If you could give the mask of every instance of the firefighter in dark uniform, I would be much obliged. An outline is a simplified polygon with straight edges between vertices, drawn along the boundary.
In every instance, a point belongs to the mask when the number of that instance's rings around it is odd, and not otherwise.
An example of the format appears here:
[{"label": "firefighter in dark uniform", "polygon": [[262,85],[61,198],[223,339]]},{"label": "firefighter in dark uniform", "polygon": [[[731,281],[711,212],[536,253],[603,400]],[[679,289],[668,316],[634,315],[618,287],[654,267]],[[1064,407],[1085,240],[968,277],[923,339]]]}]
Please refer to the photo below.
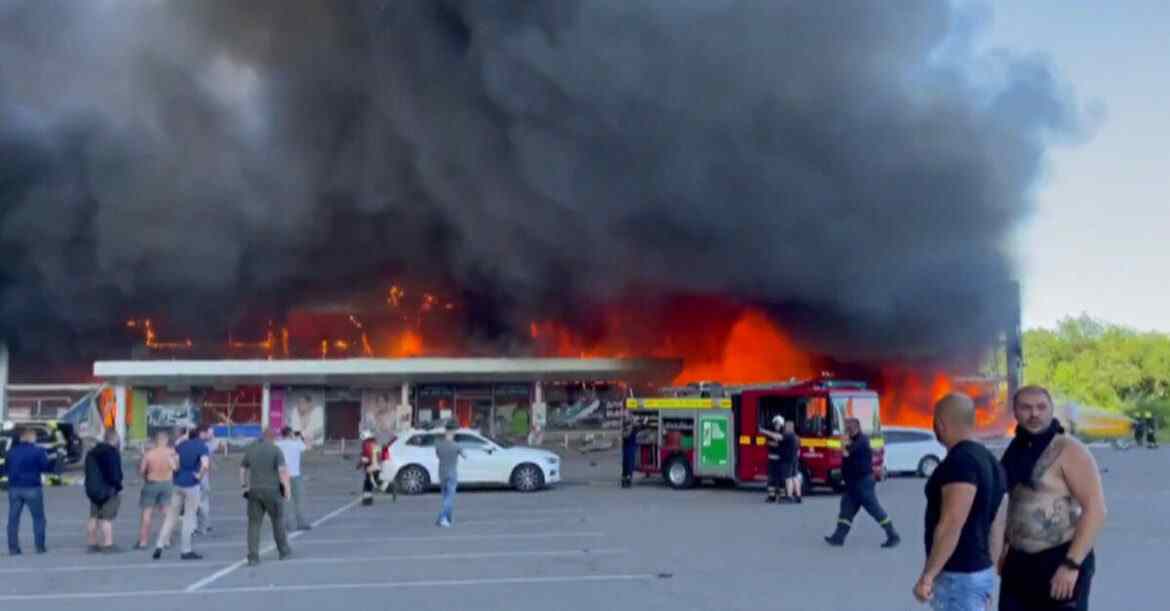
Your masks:
[{"label": "firefighter in dark uniform", "polygon": [[1146,437],[1146,441],[1147,447],[1152,449],[1158,447],[1156,436],[1157,430],[1157,426],[1155,418],[1152,412],[1147,411],[1145,414],[1145,424],[1144,429]]},{"label": "firefighter in dark uniform", "polygon": [[380,488],[377,481],[379,446],[373,434],[368,431],[364,431],[360,434],[362,439],[361,452],[358,467],[363,476],[362,495],[362,505],[368,506],[373,504],[373,496],[374,490]]},{"label": "firefighter in dark uniform", "polygon": [[638,428],[636,427],[634,419],[629,413],[626,413],[623,423],[622,448],[622,465],[621,488],[630,488],[632,485],[632,479],[636,461]]},{"label": "firefighter in dark uniform", "polygon": [[765,502],[770,503],[778,502],[780,490],[784,490],[786,475],[783,471],[783,463],[781,453],[782,433],[784,425],[784,418],[778,415],[771,419],[775,432],[761,429],[760,433],[767,438],[767,494]]},{"label": "firefighter in dark uniform", "polygon": [[832,535],[825,538],[826,542],[834,546],[842,546],[858,511],[863,508],[873,517],[886,532],[887,539],[881,546],[887,548],[896,547],[901,540],[892,523],[877,498],[872,462],[872,452],[869,438],[862,433],[860,423],[856,418],[847,418],[845,422],[846,426],[846,436],[843,440],[843,456],[842,473],[845,485],[845,489],[841,496],[839,517],[836,529]]}]

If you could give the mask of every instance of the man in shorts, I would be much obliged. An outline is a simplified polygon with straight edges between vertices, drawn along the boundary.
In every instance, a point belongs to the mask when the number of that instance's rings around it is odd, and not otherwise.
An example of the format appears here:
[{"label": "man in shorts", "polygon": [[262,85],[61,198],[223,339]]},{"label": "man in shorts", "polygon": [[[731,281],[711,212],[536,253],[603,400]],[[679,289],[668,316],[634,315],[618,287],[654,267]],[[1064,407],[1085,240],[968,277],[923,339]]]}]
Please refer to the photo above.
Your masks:
[{"label": "man in shorts", "polygon": [[117,515],[120,505],[120,494],[122,490],[123,475],[119,445],[121,441],[116,431],[112,429],[106,432],[102,441],[88,452],[85,462],[85,494],[91,502],[91,506],[87,528],[89,552],[114,552],[112,524]]},{"label": "man in shorts", "polygon": [[210,461],[208,448],[204,440],[206,434],[202,426],[192,431],[189,438],[177,445],[178,466],[173,479],[174,491],[152,558],[156,560],[160,559],[164,548],[169,542],[182,509],[181,539],[181,560],[201,560],[203,556],[193,551],[192,538],[196,527],[197,513],[201,492],[200,481],[208,472]]},{"label": "man in shorts", "polygon": [[155,434],[155,445],[144,454],[139,469],[139,473],[144,482],[140,498],[141,516],[141,523],[138,540],[134,549],[146,549],[149,545],[153,515],[157,512],[165,521],[165,513],[170,503],[174,488],[173,477],[178,465],[178,456],[169,443],[170,434],[164,430]]}]

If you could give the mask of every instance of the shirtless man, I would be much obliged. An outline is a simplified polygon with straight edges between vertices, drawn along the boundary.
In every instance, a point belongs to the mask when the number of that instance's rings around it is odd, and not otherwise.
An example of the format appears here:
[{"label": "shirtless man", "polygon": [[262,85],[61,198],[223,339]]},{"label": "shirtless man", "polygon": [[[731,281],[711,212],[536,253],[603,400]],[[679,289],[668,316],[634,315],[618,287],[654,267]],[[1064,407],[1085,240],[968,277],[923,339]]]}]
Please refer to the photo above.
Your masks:
[{"label": "shirtless man", "polygon": [[1009,497],[1005,552],[1001,562],[1002,584],[999,607],[1001,611],[1061,609],[1087,610],[1091,583],[1095,568],[1093,545],[1105,519],[1106,508],[1098,467],[1093,456],[1080,441],[1066,434],[1055,417],[1052,397],[1044,387],[1026,386],[1018,390],[1013,399],[1013,410],[1018,423],[1016,436],[1003,457],[1002,463],[1006,472]]}]

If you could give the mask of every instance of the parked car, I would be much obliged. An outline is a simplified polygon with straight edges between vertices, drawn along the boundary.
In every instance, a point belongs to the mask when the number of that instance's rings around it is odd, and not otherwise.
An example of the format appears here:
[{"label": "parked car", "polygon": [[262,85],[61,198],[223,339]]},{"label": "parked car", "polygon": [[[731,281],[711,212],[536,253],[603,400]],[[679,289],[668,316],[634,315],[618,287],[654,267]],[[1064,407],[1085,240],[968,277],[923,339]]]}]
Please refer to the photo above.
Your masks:
[{"label": "parked car", "polygon": [[946,456],[947,450],[937,439],[932,430],[919,428],[888,426],[883,428],[885,443],[885,467],[888,473],[914,474],[921,477],[929,477]]},{"label": "parked car", "polygon": [[66,466],[80,463],[84,456],[84,442],[76,433],[75,427],[71,423],[35,421],[35,422],[7,423],[0,432],[0,437],[7,439],[10,444],[15,442],[17,431],[21,429],[31,428],[36,432],[37,438],[36,443],[47,451],[52,465],[52,470],[57,473],[62,472]]},{"label": "parked car", "polygon": [[[560,481],[561,476],[559,455],[542,449],[515,446],[505,441],[493,439],[471,429],[460,429],[455,432],[455,442],[462,448],[464,456],[459,460],[458,475],[460,484],[509,486],[521,492],[537,491]],[[405,494],[419,494],[439,485],[438,462],[434,447],[436,440],[445,434],[439,430],[413,429],[401,433],[390,442],[388,455],[383,458],[381,475],[384,482],[394,480],[399,491]]]}]

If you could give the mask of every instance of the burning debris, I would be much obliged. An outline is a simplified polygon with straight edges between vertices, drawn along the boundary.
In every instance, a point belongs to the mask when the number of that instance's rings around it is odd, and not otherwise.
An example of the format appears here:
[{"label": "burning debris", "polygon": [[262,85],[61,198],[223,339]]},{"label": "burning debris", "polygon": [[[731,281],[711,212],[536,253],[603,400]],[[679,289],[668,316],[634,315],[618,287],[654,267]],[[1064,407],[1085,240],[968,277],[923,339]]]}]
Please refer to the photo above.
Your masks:
[{"label": "burning debris", "polygon": [[[1051,137],[1076,128],[1077,115],[1048,66],[1034,59],[976,51],[977,22],[945,0],[915,0],[892,8],[873,2],[573,2],[203,0],[196,2],[14,0],[0,5],[0,331],[21,353],[17,363],[36,371],[126,352],[126,321],[147,349],[198,352],[204,344],[279,358],[309,350],[320,357],[443,354],[634,354],[641,351],[687,356],[687,377],[751,380],[815,374],[826,361],[873,372],[890,363],[926,363],[948,372],[978,360],[1013,321],[1012,260],[1004,241],[1024,216]],[[373,300],[325,316],[318,303],[344,303],[367,292]]]}]

